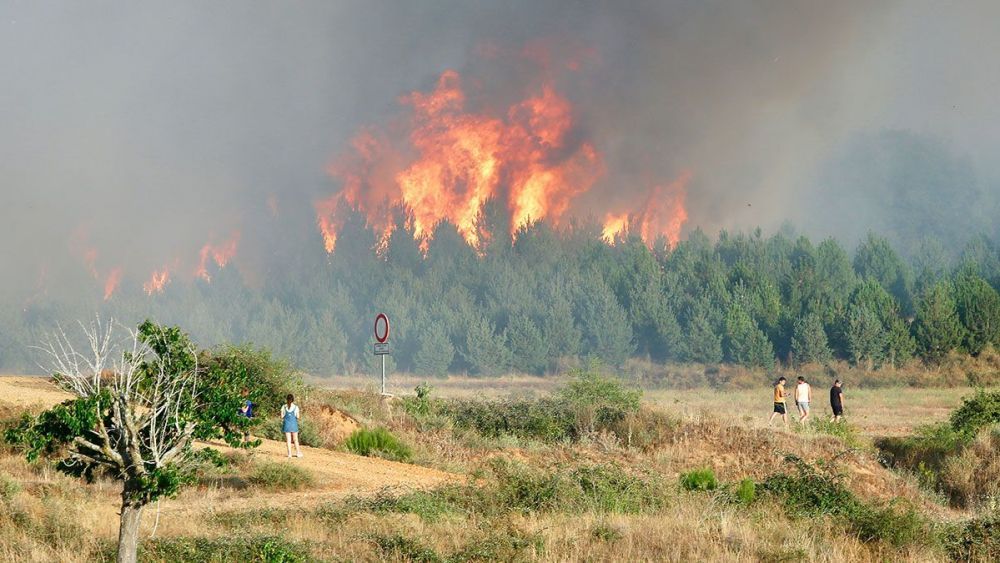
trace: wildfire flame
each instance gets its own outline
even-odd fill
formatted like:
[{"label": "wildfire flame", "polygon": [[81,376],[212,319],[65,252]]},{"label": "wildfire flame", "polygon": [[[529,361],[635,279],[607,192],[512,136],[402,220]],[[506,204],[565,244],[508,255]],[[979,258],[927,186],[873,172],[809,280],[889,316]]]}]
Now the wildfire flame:
[{"label": "wildfire flame", "polygon": [[151,296],[155,293],[162,293],[166,284],[169,283],[170,277],[169,269],[167,268],[153,272],[149,280],[143,284],[143,288],[146,293]]},{"label": "wildfire flame", "polygon": [[116,290],[121,280],[122,274],[122,267],[115,267],[108,275],[104,284],[104,300],[108,301]]},{"label": "wildfire flame", "polygon": [[613,244],[619,238],[629,233],[636,233],[651,248],[658,237],[663,236],[671,248],[675,247],[680,239],[681,230],[688,217],[685,206],[686,188],[692,176],[691,171],[685,171],[670,184],[653,186],[643,206],[635,213],[610,213],[606,216],[601,237],[609,244]]},{"label": "wildfire flame", "polygon": [[[442,73],[433,92],[413,92],[400,100],[411,109],[406,147],[396,147],[384,134],[364,128],[352,141],[352,149],[332,165],[328,171],[343,182],[342,191],[315,203],[318,224],[327,252],[334,252],[344,213],[353,209],[364,214],[369,224],[387,238],[394,226],[393,209],[404,209],[415,238],[426,244],[438,223],[449,220],[472,247],[478,247],[484,231],[479,223],[485,203],[492,200],[505,202],[510,215],[509,234],[537,220],[548,219],[558,223],[575,196],[588,190],[603,172],[603,160],[591,143],[573,140],[573,106],[548,83],[533,95],[509,107],[500,116],[466,110],[466,95],[457,72],[450,70]],[[416,155],[406,163],[401,154]]]},{"label": "wildfire flame", "polygon": [[209,260],[212,259],[220,269],[225,267],[228,263],[235,255],[240,237],[240,233],[236,232],[228,241],[217,245],[209,243],[202,247],[199,254],[199,264],[194,276],[204,279],[207,283],[211,281],[211,277],[208,271]]}]

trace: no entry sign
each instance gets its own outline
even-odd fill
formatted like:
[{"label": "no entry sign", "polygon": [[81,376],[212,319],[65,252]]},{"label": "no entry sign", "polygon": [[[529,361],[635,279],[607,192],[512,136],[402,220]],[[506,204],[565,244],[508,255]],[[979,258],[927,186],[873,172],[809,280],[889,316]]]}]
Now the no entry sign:
[{"label": "no entry sign", "polygon": [[374,336],[378,343],[386,343],[389,336],[389,318],[383,313],[379,313],[376,317],[374,327]]}]

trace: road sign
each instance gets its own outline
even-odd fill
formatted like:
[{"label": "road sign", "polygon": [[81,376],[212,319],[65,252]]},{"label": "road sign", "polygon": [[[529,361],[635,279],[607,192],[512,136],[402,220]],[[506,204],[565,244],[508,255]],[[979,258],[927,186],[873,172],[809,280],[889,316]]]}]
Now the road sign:
[{"label": "road sign", "polygon": [[374,355],[386,355],[391,353],[389,343],[385,342],[376,342],[374,345]]},{"label": "road sign", "polygon": [[375,318],[374,333],[375,339],[380,343],[386,343],[389,336],[389,318],[383,313],[379,313]]}]

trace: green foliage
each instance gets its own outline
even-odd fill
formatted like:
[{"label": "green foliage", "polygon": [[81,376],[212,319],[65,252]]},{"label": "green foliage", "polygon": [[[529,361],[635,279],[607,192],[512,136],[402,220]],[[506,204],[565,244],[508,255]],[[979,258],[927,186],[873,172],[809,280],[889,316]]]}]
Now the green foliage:
[{"label": "green foliage", "polygon": [[355,454],[370,457],[379,457],[395,461],[409,461],[413,455],[410,448],[385,428],[380,427],[373,429],[361,428],[353,432],[344,442],[344,448]]},{"label": "green foliage", "polygon": [[[56,323],[89,316],[95,307],[108,307],[121,319],[140,311],[169,323],[181,321],[202,344],[253,341],[315,374],[358,373],[374,368],[370,333],[346,328],[370,325],[374,311],[386,309],[393,321],[391,369],[434,375],[450,372],[495,375],[512,370],[541,374],[555,370],[566,359],[600,358],[615,367],[633,355],[659,362],[734,363],[767,369],[776,359],[824,363],[830,356],[871,368],[904,364],[916,350],[909,321],[915,315],[914,296],[927,296],[935,284],[954,277],[954,307],[963,330],[961,349],[977,355],[988,343],[1000,347],[1000,297],[991,285],[1000,285],[1000,245],[978,236],[964,250],[921,242],[927,237],[898,239],[908,250],[888,246],[887,239],[873,235],[862,240],[853,261],[834,239],[816,242],[782,232],[766,238],[760,231],[720,235],[715,242],[698,230],[671,249],[661,245],[651,250],[635,237],[608,247],[593,229],[555,229],[543,222],[525,228],[514,245],[502,243],[503,236],[487,237],[475,253],[446,221],[436,226],[442,238],[429,241],[425,259],[402,218],[381,256],[374,254],[376,234],[359,214],[345,218],[336,254],[328,257],[319,249],[273,270],[263,287],[248,287],[234,270],[225,268],[214,274],[212,284],[173,285],[161,299],[149,300],[121,292],[110,302],[32,302],[24,307],[0,304],[0,367],[19,369],[33,365],[28,351],[37,334]],[[950,322],[921,329],[922,348],[936,358],[934,341],[952,342]],[[171,329],[147,325],[148,336],[166,354]],[[233,411],[225,404],[237,384],[226,379],[215,414]],[[258,410],[267,414],[279,406],[265,397]],[[915,293],[913,269],[901,256],[913,256],[919,279]],[[282,383],[262,395],[294,391]],[[189,357],[169,366],[178,370],[191,361]],[[231,355],[231,350],[214,350],[210,356]],[[236,420],[224,420],[228,436]]]},{"label": "green foliage", "polygon": [[314,485],[314,479],[311,473],[305,469],[295,465],[295,457],[286,462],[274,462],[260,461],[255,463],[247,479],[253,485],[269,490],[281,491],[286,490],[302,490]]},{"label": "green foliage", "polygon": [[726,319],[726,346],[728,359],[733,362],[750,368],[773,368],[775,360],[773,346],[765,334],[742,306],[733,304],[728,313]]},{"label": "green foliage", "polygon": [[451,419],[455,428],[459,430],[471,429],[484,436],[492,438],[507,436],[551,442],[579,438],[576,414],[567,402],[558,399],[544,398],[535,400],[525,399],[513,399],[490,401],[460,400],[448,402],[442,405],[442,413]]},{"label": "green foliage", "polygon": [[[177,537],[146,540],[140,545],[138,554],[141,561],[170,563],[179,562],[198,562],[219,563],[231,561],[239,561],[269,563],[298,563],[312,560],[307,547],[303,543],[291,541],[279,536],[265,536],[231,535],[217,538],[201,537]],[[114,549],[108,548],[107,558],[114,559]]]},{"label": "green foliage", "polygon": [[[811,420],[810,424],[808,428],[813,431],[837,437],[841,439],[846,446],[853,448],[860,448],[864,446],[864,441],[858,429],[854,426],[844,421],[838,422],[831,421],[824,418],[816,418]],[[800,427],[796,426],[796,431],[800,431]]]},{"label": "green foliage", "polygon": [[987,345],[997,345],[1000,341],[1000,294],[985,280],[973,271],[965,269],[955,279],[955,300],[958,315],[965,330],[965,338],[963,343],[965,350],[974,355],[978,355]]},{"label": "green foliage", "polygon": [[1000,391],[988,392],[984,390],[979,390],[971,397],[963,399],[963,404],[950,415],[950,421],[952,428],[967,440],[972,438],[979,429],[991,424],[1000,424]]},{"label": "green foliage", "polygon": [[913,507],[894,504],[878,506],[861,501],[844,485],[840,476],[814,466],[795,456],[790,455],[785,458],[795,470],[791,473],[777,473],[767,478],[761,485],[762,490],[781,499],[786,507],[795,515],[801,517],[830,516],[839,521],[861,540],[867,542],[883,542],[896,547],[925,542],[929,535],[928,526]]},{"label": "green foliage", "polygon": [[791,350],[796,363],[801,364],[809,363],[826,364],[832,359],[832,352],[829,347],[826,333],[823,324],[822,318],[817,313],[810,313],[796,319],[793,326]]},{"label": "green foliage", "polygon": [[379,554],[384,558],[390,560],[403,561],[415,563],[440,563],[444,560],[436,551],[417,540],[406,537],[398,533],[388,534],[370,533],[365,536],[366,540],[374,545]]},{"label": "green foliage", "polygon": [[917,312],[914,331],[921,355],[929,362],[939,362],[947,354],[960,346],[964,339],[964,330],[959,320],[950,284],[939,282],[921,299]]},{"label": "green foliage", "polygon": [[682,489],[690,491],[709,491],[717,489],[719,484],[714,472],[711,468],[702,468],[680,474],[679,482]]},{"label": "green foliage", "polygon": [[[198,422],[195,436],[202,440],[222,439],[232,447],[252,447],[260,444],[256,441],[243,443],[244,433],[250,431],[267,417],[268,413],[277,412],[287,393],[301,387],[301,383],[284,362],[273,358],[269,351],[248,346],[226,346],[213,351],[202,352],[199,363],[201,367],[199,384],[202,390],[199,395]],[[247,399],[254,404],[254,418],[242,417],[240,410]]]},{"label": "green foliage", "polygon": [[981,517],[946,525],[941,533],[943,543],[951,560],[958,561],[980,561],[984,562],[1000,560],[1000,515],[985,515]]},{"label": "green foliage", "polygon": [[735,492],[737,498],[741,504],[746,505],[752,504],[756,497],[756,483],[751,479],[745,478],[740,481]]},{"label": "green foliage", "polygon": [[620,380],[600,375],[596,363],[591,363],[586,366],[569,371],[571,380],[558,392],[558,396],[568,403],[575,412],[579,421],[578,428],[591,432],[601,428],[606,428],[625,419],[629,415],[639,411],[642,390],[626,388]]}]

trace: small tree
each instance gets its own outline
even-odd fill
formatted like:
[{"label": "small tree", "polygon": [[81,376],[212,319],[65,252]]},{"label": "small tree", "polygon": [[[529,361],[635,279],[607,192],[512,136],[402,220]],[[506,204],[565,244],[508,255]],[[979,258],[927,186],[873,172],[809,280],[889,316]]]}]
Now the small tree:
[{"label": "small tree", "polygon": [[915,334],[922,355],[927,361],[934,362],[940,361],[943,357],[962,343],[964,330],[959,320],[950,284],[943,282],[938,282],[923,298],[918,309],[915,324]]},{"label": "small tree", "polygon": [[81,353],[61,329],[47,340],[41,348],[50,360],[57,385],[78,396],[41,414],[37,420],[22,430],[21,442],[28,445],[28,459],[36,459],[41,452],[66,454],[58,466],[64,471],[79,475],[90,475],[101,470],[123,483],[117,558],[119,562],[136,562],[140,519],[144,507],[156,499],[176,494],[188,470],[192,440],[198,425],[198,383],[197,354],[187,336],[177,328],[162,327],[147,321],[122,339],[118,337],[114,321],[104,324],[98,319],[89,326],[81,324],[89,349]]},{"label": "small tree", "polygon": [[832,356],[827,337],[821,317],[814,313],[810,313],[797,319],[794,323],[792,341],[792,352],[796,363],[828,363]]}]

